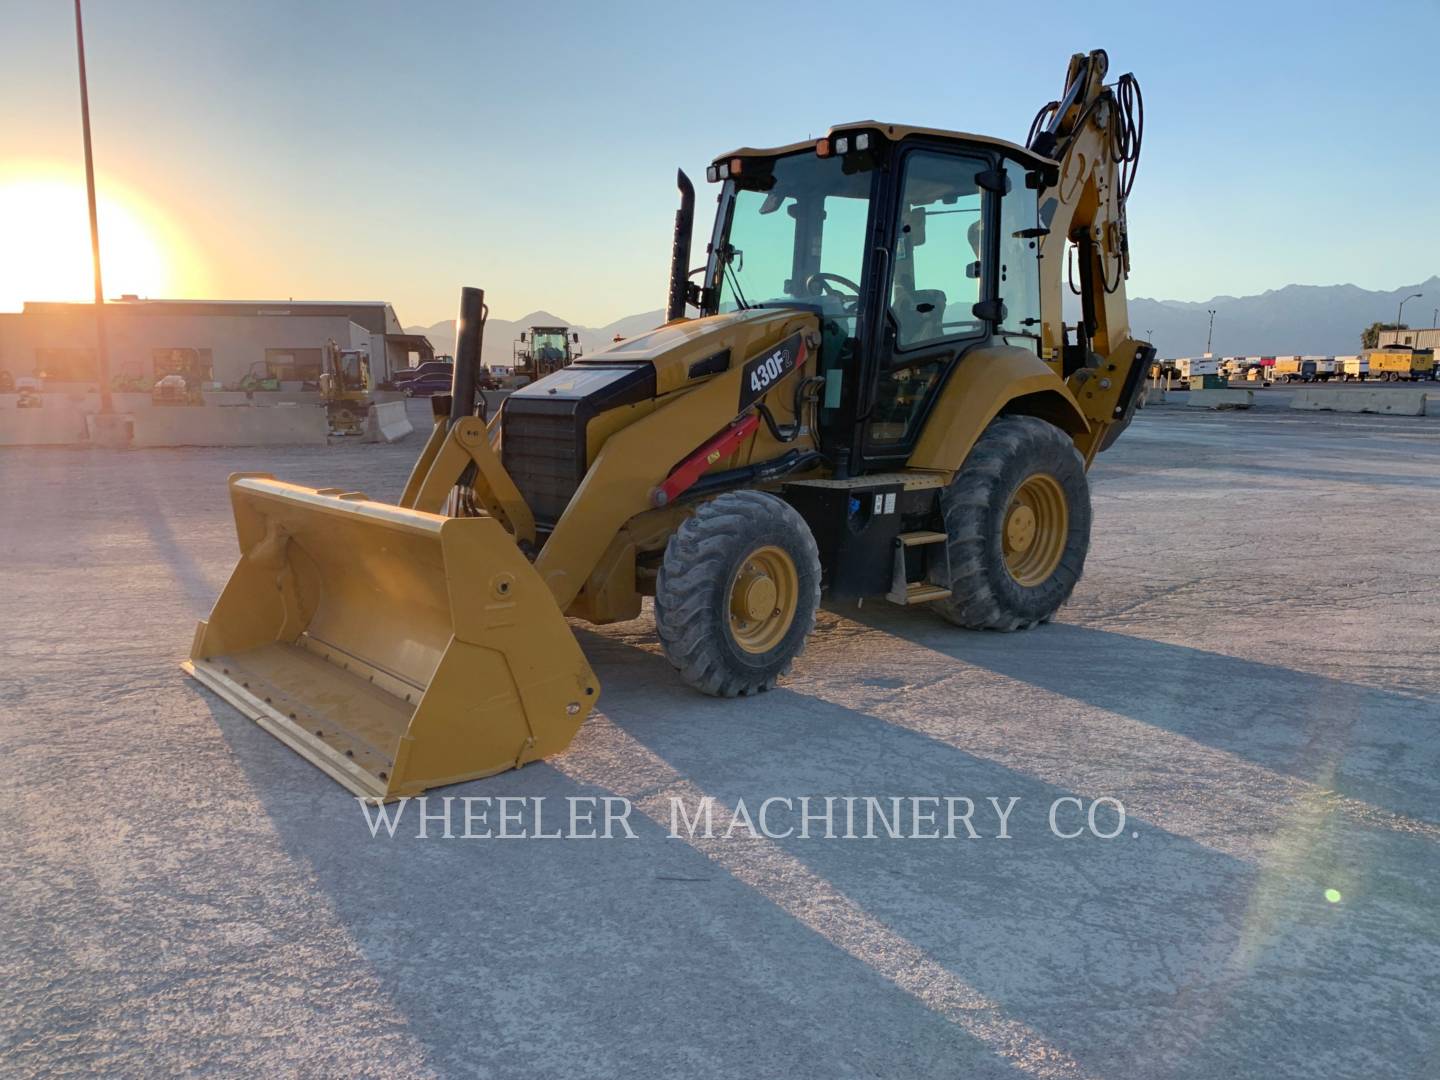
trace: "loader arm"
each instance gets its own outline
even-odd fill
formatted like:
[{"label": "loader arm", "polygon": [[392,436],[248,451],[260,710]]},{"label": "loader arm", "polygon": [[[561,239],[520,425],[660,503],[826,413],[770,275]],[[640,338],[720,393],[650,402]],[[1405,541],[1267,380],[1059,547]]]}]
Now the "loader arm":
[{"label": "loader arm", "polygon": [[[1104,83],[1109,61],[1103,49],[1071,56],[1063,97],[1042,107],[1032,126],[1029,149],[1057,161],[1058,168],[1039,193],[1040,237],[1042,309],[1042,355],[1062,371],[1091,428],[1075,439],[1088,464],[1100,450],[1109,446],[1132,417],[1154,349],[1131,336],[1125,284],[1130,265],[1125,202],[1135,175],[1143,131],[1143,103],[1135,78],[1127,74],[1111,87]],[[1063,291],[1070,279],[1069,244],[1073,244],[1083,314],[1078,324],[1068,329],[1063,322]]]}]

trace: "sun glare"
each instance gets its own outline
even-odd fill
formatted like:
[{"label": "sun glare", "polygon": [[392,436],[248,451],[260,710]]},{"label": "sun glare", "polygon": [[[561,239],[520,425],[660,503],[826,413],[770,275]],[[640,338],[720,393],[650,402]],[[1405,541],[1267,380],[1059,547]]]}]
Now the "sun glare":
[{"label": "sun glare", "polygon": [[[56,171],[31,169],[0,176],[0,310],[19,310],[26,300],[86,301],[94,297],[87,208],[83,178]],[[190,259],[166,221],[136,198],[110,190],[102,180],[98,196],[98,215],[101,241],[103,280],[107,299],[126,293],[153,297],[183,295]]]}]

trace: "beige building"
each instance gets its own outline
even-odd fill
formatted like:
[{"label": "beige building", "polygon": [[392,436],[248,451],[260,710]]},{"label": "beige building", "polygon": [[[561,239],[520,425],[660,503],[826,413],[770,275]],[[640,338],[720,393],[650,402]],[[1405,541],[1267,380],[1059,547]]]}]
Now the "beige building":
[{"label": "beige building", "polygon": [[1383,330],[1379,332],[1378,341],[1380,346],[1395,344],[1408,345],[1416,349],[1425,349],[1440,348],[1440,328],[1413,328],[1404,330]]},{"label": "beige building", "polygon": [[[368,350],[374,381],[383,383],[392,372],[434,356],[433,346],[424,336],[405,334],[391,305],[381,302],[147,300],[126,296],[105,306],[107,353],[114,382],[147,388],[166,373],[186,373],[200,382],[235,388],[247,375],[277,377],[285,389],[299,389],[319,379],[322,346],[332,338],[341,348]],[[94,304],[28,301],[20,313],[0,313],[0,369],[16,379],[36,375],[46,384],[94,384],[96,379]]]}]

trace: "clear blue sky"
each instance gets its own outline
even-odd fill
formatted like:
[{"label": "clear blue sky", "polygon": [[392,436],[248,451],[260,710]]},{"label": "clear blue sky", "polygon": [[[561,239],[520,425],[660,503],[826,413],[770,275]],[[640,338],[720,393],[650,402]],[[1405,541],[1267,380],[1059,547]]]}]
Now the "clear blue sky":
[{"label": "clear blue sky", "polygon": [[[1022,138],[1037,106],[1057,95],[1069,53],[1104,46],[1115,72],[1136,71],[1148,106],[1145,154],[1131,209],[1135,295],[1193,300],[1301,283],[1393,288],[1440,271],[1440,142],[1436,133],[1435,43],[1440,40],[1440,3],[1231,3],[1130,5],[810,4],[512,3],[89,0],[86,26],[99,183],[141,195],[186,237],[206,270],[176,291],[233,297],[386,298],[409,324],[451,317],[460,283],[484,285],[496,316],[516,317],[538,307],[591,326],[662,304],[677,164],[698,178],[702,219],[710,209],[702,168],[713,155],[738,145],[783,144],[851,119],[872,117]],[[60,0],[7,0],[0,46],[0,165],[37,161],[78,166],[80,147],[70,5]],[[16,256],[0,235],[0,259]]]}]

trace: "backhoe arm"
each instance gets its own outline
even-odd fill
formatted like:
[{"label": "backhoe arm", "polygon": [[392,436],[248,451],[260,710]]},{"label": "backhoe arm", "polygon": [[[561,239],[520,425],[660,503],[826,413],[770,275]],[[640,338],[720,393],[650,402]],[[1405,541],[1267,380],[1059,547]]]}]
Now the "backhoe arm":
[{"label": "backhoe arm", "polygon": [[[1137,81],[1127,73],[1112,87],[1104,83],[1109,61],[1103,49],[1071,56],[1063,98],[1042,108],[1032,124],[1029,148],[1059,163],[1054,181],[1039,191],[1040,225],[1049,231],[1040,240],[1043,356],[1060,367],[1091,428],[1075,440],[1088,464],[1099,451],[1109,446],[1133,416],[1154,349],[1130,336],[1125,283],[1130,264],[1125,203],[1135,176],[1143,130],[1143,105]],[[1083,313],[1070,340],[1063,319],[1063,287],[1079,289]],[[1073,243],[1076,268],[1072,270],[1068,245]]]}]

